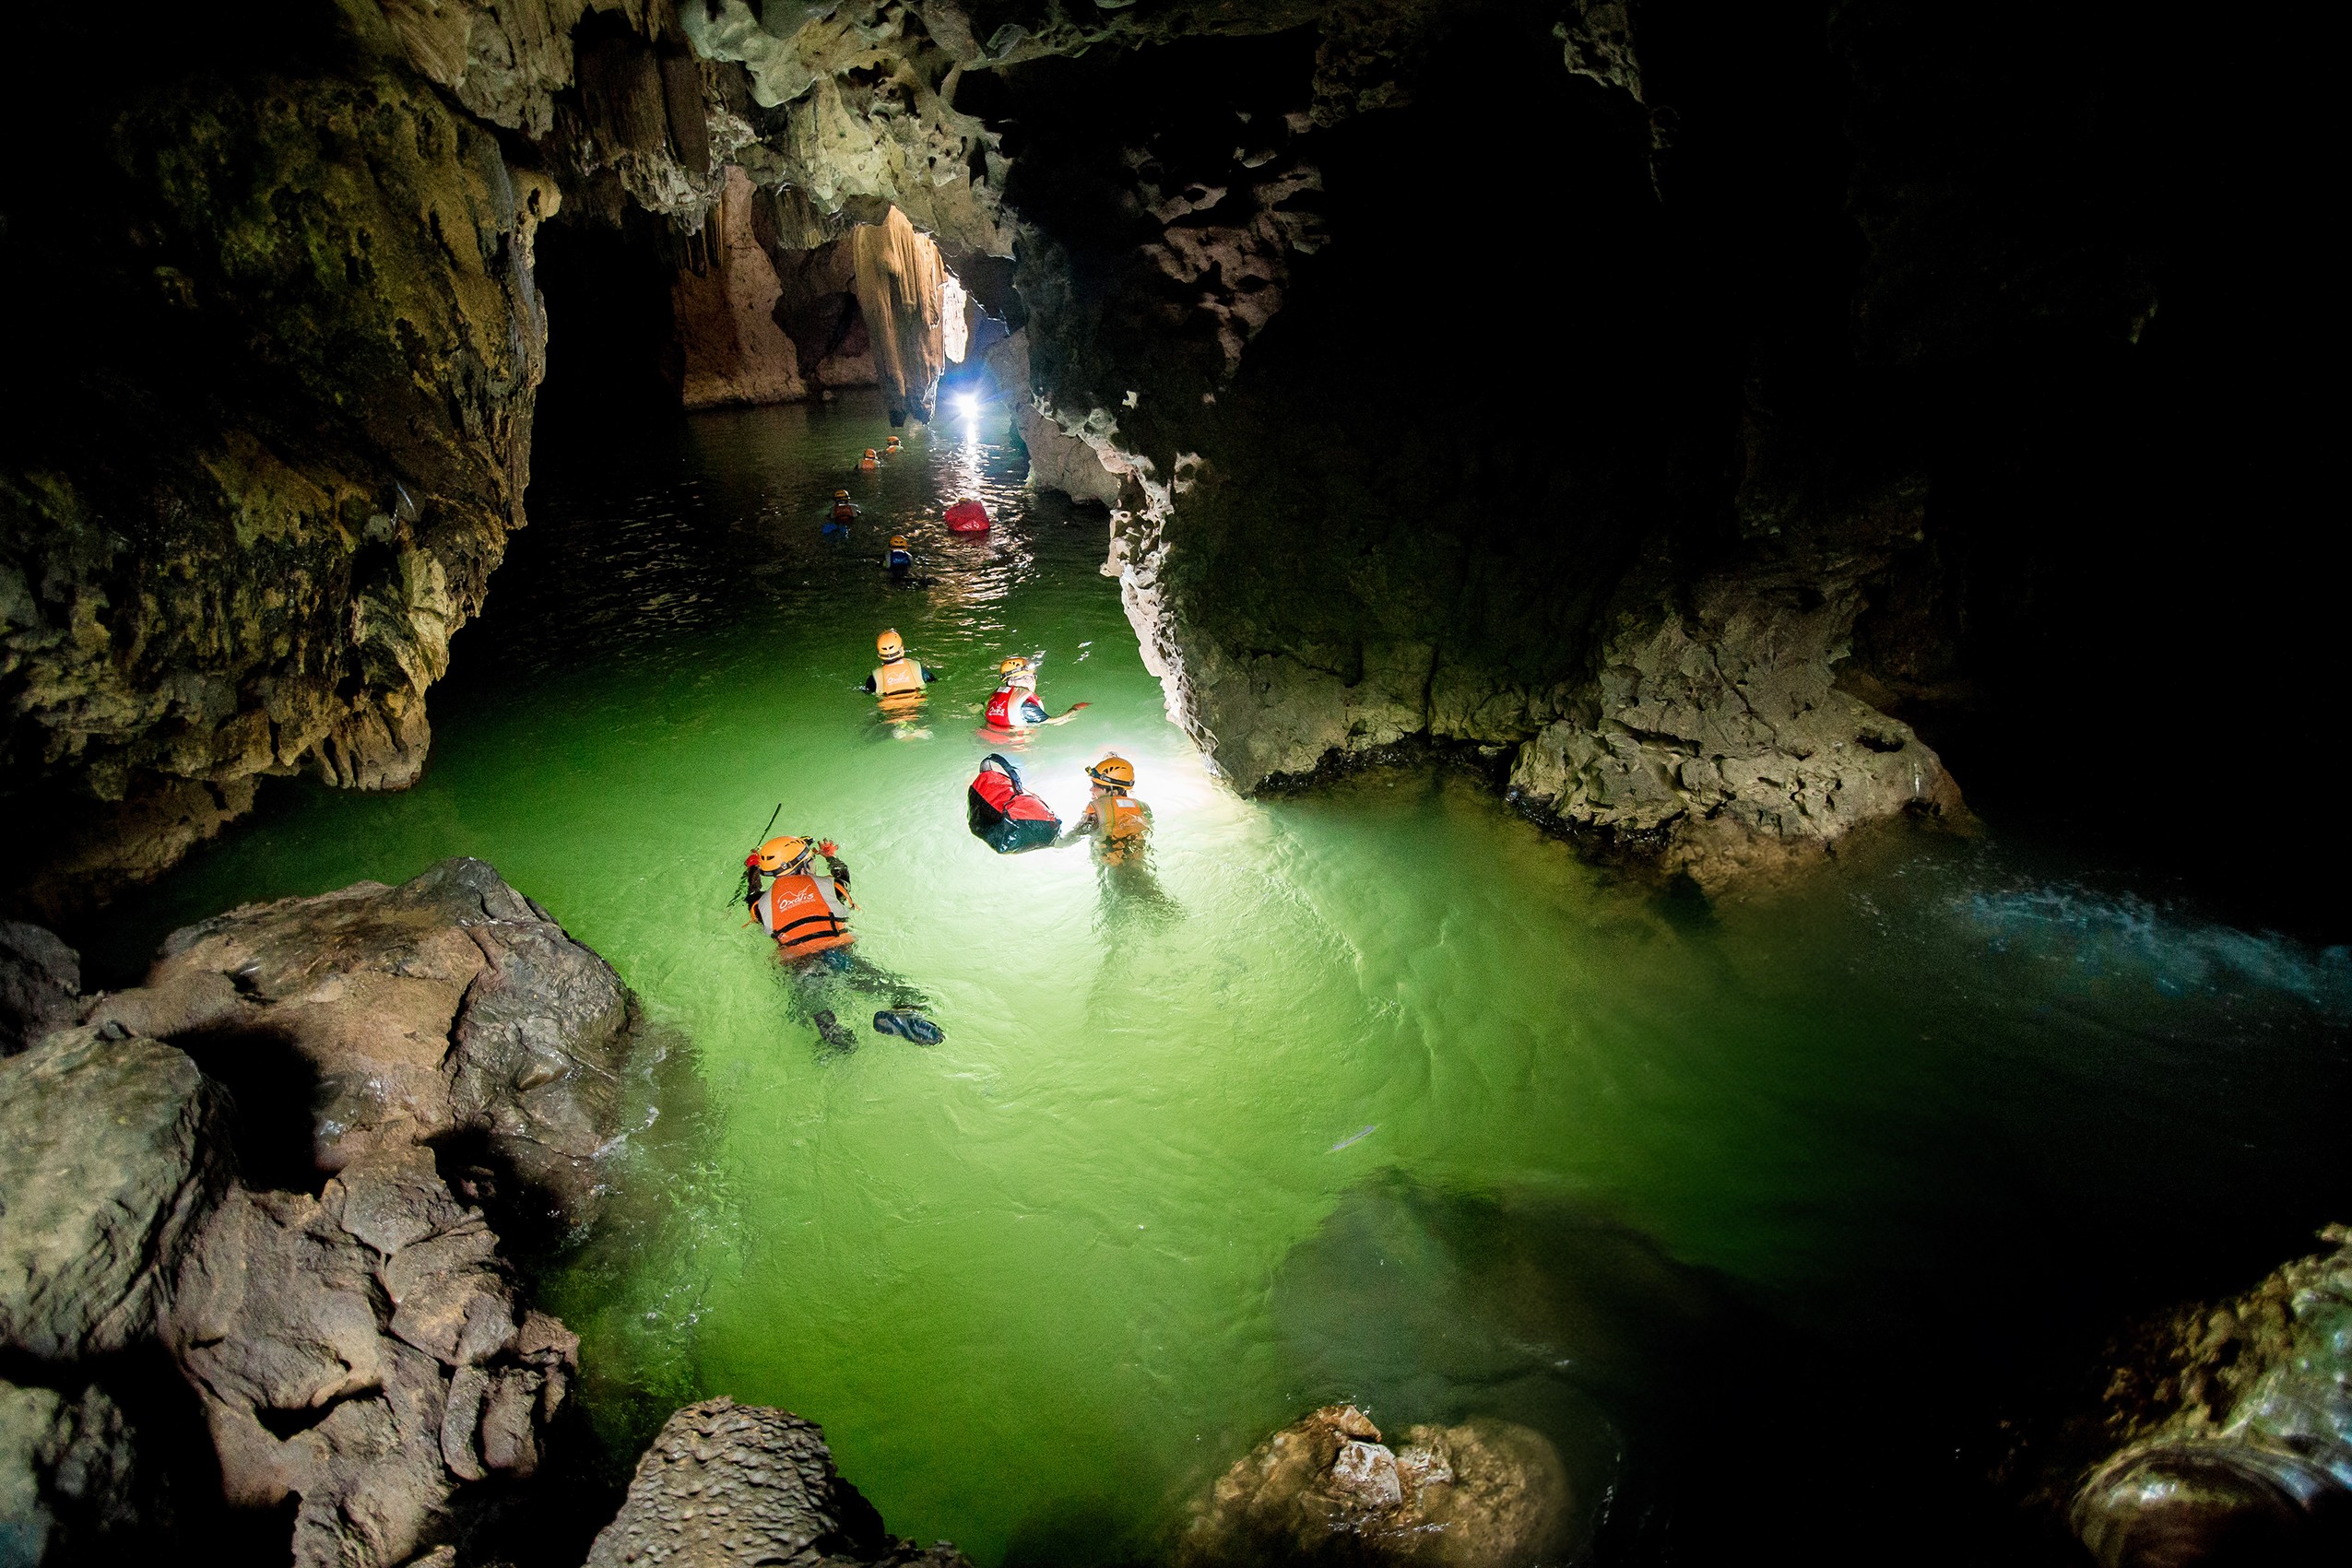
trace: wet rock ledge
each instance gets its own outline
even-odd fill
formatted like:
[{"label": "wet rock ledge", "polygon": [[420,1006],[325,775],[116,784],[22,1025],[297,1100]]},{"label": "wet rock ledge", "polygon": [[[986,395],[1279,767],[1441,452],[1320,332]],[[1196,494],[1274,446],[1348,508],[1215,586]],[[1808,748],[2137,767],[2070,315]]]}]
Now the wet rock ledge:
[{"label": "wet rock ledge", "polygon": [[[233,912],[173,934],[140,988],[83,998],[74,954],[37,927],[0,927],[0,1563],[132,1562],[201,1532],[229,1553],[318,1568],[455,1567],[475,1520],[514,1501],[542,1468],[578,1364],[578,1338],[528,1303],[516,1237],[558,1244],[597,1214],[607,1153],[620,1142],[621,1082],[641,1032],[636,1000],[605,962],[479,860],[451,859],[396,889],[373,883]],[[719,1402],[681,1412],[647,1456],[621,1515],[595,1546],[596,1563],[844,1562],[961,1562],[951,1548],[921,1552],[887,1536],[870,1507],[833,1474],[818,1429],[791,1416]],[[740,1491],[739,1525],[718,1526],[717,1499]]]}]

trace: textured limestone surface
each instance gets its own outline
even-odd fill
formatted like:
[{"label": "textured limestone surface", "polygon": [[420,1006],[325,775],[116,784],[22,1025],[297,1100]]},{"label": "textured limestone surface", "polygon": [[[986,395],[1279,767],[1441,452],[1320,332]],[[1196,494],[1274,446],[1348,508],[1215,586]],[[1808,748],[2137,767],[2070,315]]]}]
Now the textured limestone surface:
[{"label": "textured limestone surface", "polygon": [[2100,1424],[2116,1449],[2080,1480],[2068,1512],[2073,1529],[2102,1568],[2147,1568],[2202,1562],[2337,1562],[2352,1544],[2352,1229],[2331,1225],[2320,1237],[2333,1249],[2289,1262],[2240,1297],[2183,1308],[2143,1338],[2110,1378]]},{"label": "textured limestone surface", "polygon": [[225,1098],[185,1055],[151,1040],[105,1038],[97,1031],[77,1030],[52,1035],[41,1045],[0,1064],[0,1349],[47,1362],[69,1362],[121,1351],[152,1336],[178,1266],[229,1183]]},{"label": "textured limestone surface", "polygon": [[313,1087],[301,1109],[310,1165],[334,1173],[370,1153],[476,1134],[516,1183],[504,1199],[570,1226],[587,1222],[599,1204],[600,1158],[619,1130],[619,1078],[634,1039],[634,998],[609,967],[479,860],[446,860],[396,889],[365,881],[333,893],[237,910],[173,933],[141,987],[100,998],[87,1015],[91,1024],[184,1040],[234,1086],[270,1075],[308,1074]]},{"label": "textured limestone surface", "polygon": [[235,1190],[215,1214],[182,1267],[165,1338],[200,1398],[229,1504],[266,1509],[294,1501],[293,1561],[303,1568],[350,1568],[403,1562],[438,1534],[463,1483],[530,1476],[577,1364],[577,1339],[554,1318],[519,1307],[514,1283],[480,1210],[460,1206],[440,1176],[427,1149],[374,1151],[350,1162],[320,1194]]},{"label": "textured limestone surface", "polygon": [[77,1016],[80,985],[78,955],[53,933],[30,923],[0,921],[0,1057],[17,1053]]},{"label": "textured limestone surface", "polygon": [[799,373],[798,350],[775,320],[783,288],[774,265],[754,233],[751,211],[755,193],[739,169],[729,166],[722,191],[703,233],[702,268],[681,268],[673,289],[673,311],[683,357],[681,400],[688,408],[792,401],[805,396],[808,389]]},{"label": "textured limestone surface", "polygon": [[1547,1438],[1515,1423],[1478,1420],[1448,1427],[1414,1425],[1393,1445],[1355,1406],[1320,1409],[1269,1438],[1230,1468],[1195,1506],[1176,1556],[1187,1568],[1282,1563],[1392,1564],[1418,1568],[1527,1568],[1552,1560],[1566,1544],[1571,1497],[1565,1467]]},{"label": "textured limestone surface", "polygon": [[[21,1386],[0,1384],[0,1491],[15,1562],[72,1561],[59,1552],[152,1550],[180,1515],[289,1519],[298,1568],[392,1568],[446,1540],[479,1509],[541,1468],[553,1421],[576,1376],[578,1341],[559,1320],[533,1309],[482,1207],[455,1191],[427,1135],[473,1127],[576,1221],[595,1199],[564,1149],[597,1114],[578,1090],[538,1095],[560,1071],[613,1070],[625,1045],[629,999],[609,971],[479,862],[452,861],[407,884],[243,912],[180,934],[159,986],[87,999],[88,1018],[0,1064],[0,1350]],[[394,1084],[404,1058],[368,1053],[421,1049],[406,1029],[431,1018],[443,1031],[420,1050],[438,1063],[443,1125],[385,1117],[348,1139],[334,1096],[284,1098],[317,1063]],[[138,1034],[129,1020],[175,1035],[228,1072],[226,1089],[176,1045]],[[396,978],[457,988],[420,1009],[416,994],[368,986]],[[497,1187],[495,1173],[454,1159],[468,1194]],[[166,1384],[182,1378],[201,1419],[190,1432]],[[172,1412],[135,1432],[118,1407]],[[337,1173],[313,1190],[323,1148]]]},{"label": "textured limestone surface", "polygon": [[880,1568],[968,1568],[968,1561],[945,1541],[926,1549],[887,1535],[870,1504],[837,1475],[819,1427],[779,1409],[742,1405],[723,1397],[685,1407],[671,1417],[640,1460],[619,1515],[595,1539],[585,1568],[751,1568],[761,1563],[869,1564]]},{"label": "textured limestone surface", "polygon": [[531,277],[532,230],[557,203],[552,182],[510,161],[495,136],[405,70],[361,56],[336,77],[262,70],[237,81],[200,73],[139,98],[96,128],[100,189],[136,242],[127,254],[27,247],[11,266],[22,285],[52,288],[65,310],[104,313],[104,329],[79,340],[37,338],[18,361],[54,353],[47,394],[0,450],[0,669],[11,706],[5,757],[8,788],[81,800],[60,841],[11,846],[32,865],[37,902],[60,904],[152,873],[249,804],[256,776],[306,770],[354,788],[400,787],[417,776],[429,736],[423,693],[446,669],[450,636],[479,608],[508,530],[521,522],[532,391],[543,371],[544,313]]}]

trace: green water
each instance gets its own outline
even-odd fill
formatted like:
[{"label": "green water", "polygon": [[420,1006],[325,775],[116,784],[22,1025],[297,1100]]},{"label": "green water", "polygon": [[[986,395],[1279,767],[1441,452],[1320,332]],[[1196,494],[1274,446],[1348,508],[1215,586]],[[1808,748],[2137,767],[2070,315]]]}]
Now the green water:
[{"label": "green water", "polygon": [[[902,1534],[952,1537],[984,1563],[1102,1562],[1153,1550],[1188,1496],[1269,1430],[1340,1396],[1392,1422],[1496,1411],[1542,1426],[1571,1458],[1587,1526],[1633,1554],[1695,1540],[1730,1468],[1792,1526],[1858,1489],[1892,1517],[1968,1491],[1979,1396],[2032,1362],[2035,1345],[2170,1291],[2239,1283],[2336,1213],[2352,961],[2157,908],[1994,840],[1897,838],[1791,894],[1698,909],[1595,872],[1462,775],[1376,772],[1301,800],[1239,800],[1169,723],[1101,561],[1101,520],[1025,495],[999,418],[926,432],[883,474],[845,477],[847,458],[887,433],[873,406],[845,404],[697,417],[669,435],[542,444],[540,480],[484,622],[460,635],[425,779],[396,797],[285,788],[258,819],[173,876],[117,937],[118,962],[175,924],[240,902],[403,877],[453,853],[486,857],[615,964],[662,1028],[615,1171],[613,1216],[548,1286],[585,1340],[587,1409],[618,1454],[680,1399],[720,1392],[822,1421],[841,1465]],[[738,862],[780,799],[779,830],[835,838],[855,873],[860,953],[926,991],[947,1040],[928,1050],[880,1035],[836,1057],[787,1020],[780,966],[727,897]],[[963,787],[988,746],[973,734],[999,656],[1043,649],[1046,701],[1093,705],[1017,755],[1066,813],[1085,797],[1081,768],[1110,746],[1132,759],[1158,826],[1147,867],[1106,871],[1082,849],[999,858],[964,832]],[[916,732],[886,725],[857,686],[886,624],[946,676]],[[987,543],[952,541],[921,513],[977,489],[1006,522]],[[892,588],[874,563],[887,532],[913,527],[935,587]],[[821,541],[815,522],[836,482],[867,507],[850,547]]]}]

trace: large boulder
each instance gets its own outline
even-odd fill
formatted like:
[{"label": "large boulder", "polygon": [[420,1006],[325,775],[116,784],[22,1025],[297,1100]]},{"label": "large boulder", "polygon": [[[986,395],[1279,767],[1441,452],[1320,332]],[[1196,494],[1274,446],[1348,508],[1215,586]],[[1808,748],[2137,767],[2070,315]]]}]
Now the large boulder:
[{"label": "large boulder", "polygon": [[182,1271],[167,1337],[199,1397],[214,1444],[226,1499],[235,1507],[273,1508],[295,1499],[293,1560],[298,1568],[372,1568],[404,1562],[440,1535],[461,1484],[531,1474],[576,1364],[577,1339],[554,1319],[518,1308],[516,1287],[479,1212],[459,1205],[437,1173],[429,1149],[377,1149],[348,1165],[319,1195],[235,1190],[215,1214]]},{"label": "large boulder", "polygon": [[149,1335],[168,1297],[168,1287],[195,1232],[229,1185],[223,1098],[183,1053],[146,1038],[112,1038],[87,1027],[52,1035],[40,1046],[0,1063],[0,1350],[55,1363],[121,1351]]},{"label": "large boulder", "polygon": [[79,1007],[79,956],[46,928],[22,922],[0,921],[0,1056],[11,1055],[38,1042],[47,1032],[75,1021]]},{"label": "large boulder", "polygon": [[575,1226],[592,1219],[600,1191],[599,1157],[618,1132],[620,1071],[633,1040],[635,999],[609,966],[479,859],[451,858],[396,888],[364,881],[331,893],[238,909],[172,934],[142,987],[101,999],[89,1021],[183,1042],[234,1090],[280,1093],[296,1072],[316,1083],[302,1114],[316,1171],[332,1173],[370,1154],[474,1135],[512,1174],[533,1207]]},{"label": "large boulder", "polygon": [[1181,1568],[1223,1568],[1227,1565],[1339,1564],[1404,1568],[1531,1568],[1564,1546],[1569,1529],[1571,1494],[1566,1468],[1554,1446],[1537,1432],[1513,1423],[1477,1419],[1456,1426],[1414,1425],[1392,1447],[1363,1412],[1350,1405],[1327,1407],[1278,1432],[1231,1468],[1196,1506],[1176,1557]]},{"label": "large boulder", "polygon": [[0,1568],[30,1568],[45,1562],[99,1560],[103,1542],[125,1539],[137,1523],[131,1432],[115,1402],[94,1385],[71,1393],[0,1382]]},{"label": "large boulder", "polygon": [[881,1568],[969,1568],[968,1561],[945,1541],[926,1550],[888,1535],[873,1508],[835,1471],[820,1427],[788,1412],[720,1398],[684,1407],[671,1417],[640,1461],[620,1514],[595,1539],[585,1568],[749,1568],[763,1563],[870,1564]]}]

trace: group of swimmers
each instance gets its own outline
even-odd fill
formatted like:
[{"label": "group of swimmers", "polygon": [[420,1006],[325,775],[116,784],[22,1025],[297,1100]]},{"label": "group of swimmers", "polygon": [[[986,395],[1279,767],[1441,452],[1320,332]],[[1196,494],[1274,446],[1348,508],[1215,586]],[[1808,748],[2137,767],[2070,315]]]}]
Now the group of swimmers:
[{"label": "group of swimmers", "polygon": [[[892,1004],[874,1013],[874,1029],[928,1044],[942,1036],[905,982],[852,957],[850,872],[833,841],[790,834],[767,839],[744,858],[743,902],[793,969],[795,1003],[828,1045],[845,1051],[857,1039],[831,1009],[814,1006],[839,981],[860,992],[888,995]],[[1152,823],[1149,808],[1132,796],[1137,775],[1131,761],[1111,751],[1087,768],[1089,803],[1074,823],[1052,838],[1051,848],[1093,841],[1105,865],[1123,866],[1139,857]],[[1037,727],[1066,723],[1089,704],[1081,701],[1054,715],[1036,695],[1041,655],[1010,655],[999,664],[999,684],[984,709],[984,736],[1018,737]],[[877,639],[878,665],[862,685],[889,716],[905,714],[943,674],[910,656],[898,631],[886,629]],[[845,534],[858,513],[845,490],[836,490],[825,532]],[[911,572],[914,560],[904,536],[892,536],[884,563],[896,580]],[[902,449],[894,435],[882,452],[866,448],[857,466],[869,470]],[[968,497],[958,501],[956,509],[980,506]],[[824,876],[814,874],[818,858],[824,860]]]}]

